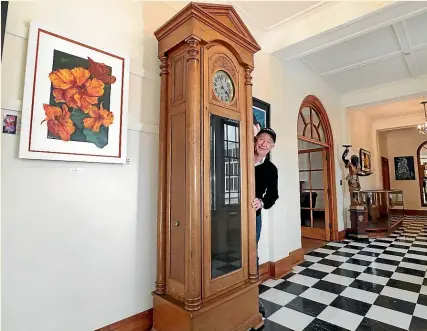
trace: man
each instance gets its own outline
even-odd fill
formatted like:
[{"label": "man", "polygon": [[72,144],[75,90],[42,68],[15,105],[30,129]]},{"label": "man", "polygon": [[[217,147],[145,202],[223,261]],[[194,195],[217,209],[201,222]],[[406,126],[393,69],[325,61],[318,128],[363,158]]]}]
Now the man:
[{"label": "man", "polygon": [[[254,154],[255,172],[255,198],[252,203],[252,207],[256,212],[256,238],[257,248],[260,237],[262,224],[261,210],[271,208],[279,197],[278,194],[278,171],[275,165],[265,158],[274,147],[276,140],[276,133],[270,128],[262,128],[257,134],[255,138]],[[260,300],[259,305],[260,313],[265,314],[264,308]],[[259,259],[257,256],[257,267],[259,270]]]}]

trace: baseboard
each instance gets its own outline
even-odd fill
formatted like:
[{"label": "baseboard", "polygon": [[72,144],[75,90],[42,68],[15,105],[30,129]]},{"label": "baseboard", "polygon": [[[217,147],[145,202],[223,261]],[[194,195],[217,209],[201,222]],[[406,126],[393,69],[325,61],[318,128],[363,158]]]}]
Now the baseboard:
[{"label": "baseboard", "polygon": [[292,270],[292,260],[290,256],[288,256],[284,258],[274,262],[270,262],[272,267],[270,269],[270,276],[275,279],[280,279]]},{"label": "baseboard", "polygon": [[345,230],[339,231],[338,236],[338,240],[341,241],[345,239],[347,235],[348,229],[343,229]]},{"label": "baseboard", "polygon": [[[260,277],[264,280],[271,278],[275,279],[279,279],[287,274],[292,271],[292,267],[304,261],[304,250],[301,248],[293,251],[289,253],[289,256],[274,262],[269,262],[265,263],[260,266]],[[269,274],[266,274],[268,270]]]},{"label": "baseboard", "polygon": [[423,210],[406,210],[405,208],[405,215],[414,216],[427,216],[427,209]]},{"label": "baseboard", "polygon": [[153,310],[152,308],[145,311],[127,318],[96,330],[95,331],[150,331],[153,324]]},{"label": "baseboard", "polygon": [[259,266],[259,275],[262,280],[263,281],[264,281],[271,278],[270,273],[271,266],[271,262],[265,262]]},{"label": "baseboard", "polygon": [[295,250],[291,252],[290,251],[289,257],[290,255],[291,259],[292,266],[296,265],[304,261],[304,249],[302,248],[298,248],[300,249]]}]

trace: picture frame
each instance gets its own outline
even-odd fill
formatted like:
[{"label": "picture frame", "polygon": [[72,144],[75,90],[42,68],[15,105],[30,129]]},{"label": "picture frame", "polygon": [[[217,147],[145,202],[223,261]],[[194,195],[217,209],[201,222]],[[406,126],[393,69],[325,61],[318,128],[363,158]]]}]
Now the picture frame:
[{"label": "picture frame", "polygon": [[414,157],[412,156],[401,156],[399,157],[394,157],[395,173],[395,179],[398,180],[415,180],[415,172]]},{"label": "picture frame", "polygon": [[16,134],[17,132],[18,121],[18,117],[17,115],[9,114],[3,114],[3,118],[2,133],[9,134]]},{"label": "picture frame", "polygon": [[7,18],[9,1],[1,1],[1,58],[2,56],[4,44],[5,33]]},{"label": "picture frame", "polygon": [[19,158],[87,162],[118,163],[126,163],[128,107],[129,75],[129,58],[125,55],[117,55],[112,52],[85,44],[32,21],[30,27],[24,91]]},{"label": "picture frame", "polygon": [[254,97],[253,98],[253,109],[254,131],[254,137],[260,129],[267,127],[270,127],[270,104]]},{"label": "picture frame", "polygon": [[[261,128],[270,127],[270,104],[257,98],[253,97],[253,118],[254,134],[254,138]],[[270,156],[271,152],[267,155],[267,159],[270,160]]]},{"label": "picture frame", "polygon": [[371,172],[372,170],[372,163],[371,154],[369,151],[362,148],[360,148],[359,153],[360,166],[362,171],[365,172]]}]

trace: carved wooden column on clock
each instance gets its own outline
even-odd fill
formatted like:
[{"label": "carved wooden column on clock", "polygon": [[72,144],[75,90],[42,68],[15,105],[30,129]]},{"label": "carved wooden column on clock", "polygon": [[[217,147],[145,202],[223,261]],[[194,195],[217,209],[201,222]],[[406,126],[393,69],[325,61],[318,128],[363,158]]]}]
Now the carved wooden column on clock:
[{"label": "carved wooden column on clock", "polygon": [[159,144],[158,244],[156,289],[153,293],[154,309],[153,331],[173,331],[246,330],[250,328],[258,329],[264,324],[258,310],[258,286],[255,213],[250,206],[255,195],[253,149],[252,71],[254,67],[253,55],[261,49],[232,6],[196,3],[191,3],[155,32],[161,64],[161,90]]},{"label": "carved wooden column on clock", "polygon": [[158,194],[158,203],[157,244],[157,276],[155,292],[160,295],[164,294],[166,289],[166,201],[167,197],[166,174],[166,160],[165,156],[167,153],[167,101],[168,97],[167,93],[168,75],[168,69],[167,56],[162,55],[160,58],[161,63],[160,68],[161,86],[160,109],[160,122],[164,124],[159,127],[159,154],[158,161],[159,165]]},{"label": "carved wooden column on clock", "polygon": [[[251,207],[248,211],[249,233],[248,232],[249,241],[249,281],[254,282],[258,280],[257,259],[256,232],[256,213]],[[253,114],[252,91],[252,78],[251,74],[254,69],[246,66],[245,71],[246,104],[247,120],[247,136],[249,137],[253,136]],[[248,153],[247,157],[248,161],[248,186],[249,192],[255,192],[255,181],[254,158],[253,153]],[[253,140],[247,139],[248,150],[253,150]],[[252,194],[249,198],[251,202],[256,196]]]},{"label": "carved wooden column on clock", "polygon": [[200,308],[201,304],[201,227],[201,145],[200,137],[201,135],[200,119],[201,121],[200,74],[200,39],[192,36],[186,40],[187,48],[187,72],[186,76],[187,80],[186,135],[187,147],[186,168],[187,190],[186,195],[188,198],[187,202],[188,224],[185,238],[186,250],[186,255],[189,261],[186,265],[185,296],[185,308],[188,310],[196,310]]}]

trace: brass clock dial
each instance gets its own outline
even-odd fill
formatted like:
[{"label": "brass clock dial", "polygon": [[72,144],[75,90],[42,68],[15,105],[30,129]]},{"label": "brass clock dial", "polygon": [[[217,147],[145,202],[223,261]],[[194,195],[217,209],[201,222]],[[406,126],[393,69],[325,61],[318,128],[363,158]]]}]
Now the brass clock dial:
[{"label": "brass clock dial", "polygon": [[219,100],[227,103],[231,102],[234,98],[235,91],[234,90],[234,85],[232,80],[228,73],[222,70],[217,70],[213,76],[213,90],[215,95]]}]

